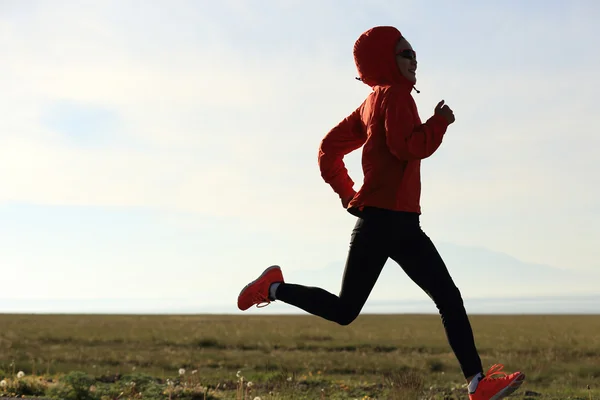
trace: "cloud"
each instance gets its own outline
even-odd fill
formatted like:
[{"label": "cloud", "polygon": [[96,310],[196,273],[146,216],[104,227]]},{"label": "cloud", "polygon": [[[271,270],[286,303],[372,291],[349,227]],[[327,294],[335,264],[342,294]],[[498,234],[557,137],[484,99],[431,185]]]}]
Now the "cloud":
[{"label": "cloud", "polygon": [[[240,218],[272,231],[281,230],[311,240],[333,241],[352,221],[339,206],[337,196],[322,182],[316,163],[317,145],[325,133],[362,101],[369,89],[355,80],[350,48],[362,26],[368,27],[390,3],[380,2],[364,14],[352,5],[342,7],[348,23],[332,22],[332,16],[340,17],[340,6],[285,2],[272,10],[236,2],[201,7],[191,2],[169,7],[146,3],[105,2],[84,6],[58,2],[50,6],[39,1],[29,13],[17,7],[0,19],[0,50],[10,56],[0,65],[1,109],[9,110],[0,121],[0,170],[11,172],[3,177],[0,201],[46,204],[138,207]],[[504,14],[500,22],[464,17],[464,29],[451,28],[439,19],[424,27],[398,10],[392,14],[422,48],[417,101],[424,120],[442,97],[456,110],[457,123],[451,127],[439,153],[423,163],[424,210],[445,222],[449,213],[468,218],[471,224],[486,216],[489,225],[486,235],[467,228],[464,239],[473,242],[488,234],[504,246],[518,246],[513,239],[503,239],[494,233],[511,215],[515,230],[547,238],[550,222],[542,223],[547,215],[588,209],[600,200],[600,193],[591,185],[597,173],[592,161],[599,141],[589,118],[598,84],[595,74],[600,60],[587,51],[597,38],[579,35],[592,30],[584,10],[572,9],[565,25],[552,25],[560,15],[534,16],[481,7],[468,9],[474,15]],[[46,118],[59,103],[110,110],[120,119],[108,148],[98,149],[63,141],[63,129]],[[357,189],[362,179],[359,152],[346,158]],[[405,11],[424,17],[427,10],[412,2]],[[318,18],[314,29],[308,28],[302,15]],[[533,214],[539,229],[518,218]],[[588,243],[599,237],[593,230],[578,243]],[[434,229],[450,237],[452,229],[435,224]],[[593,213],[580,211],[577,221],[587,221]],[[471,35],[476,27],[486,27],[485,34]],[[571,49],[574,58],[565,57],[562,49]],[[552,243],[564,236],[558,227]],[[584,254],[592,254],[592,244],[585,244]],[[539,41],[552,30],[552,40]],[[557,250],[548,250],[547,257],[556,256]],[[330,221],[329,226],[311,221]]]},{"label": "cloud", "polygon": [[[249,61],[240,66],[243,55],[203,47],[209,40],[162,48],[156,52],[133,51],[137,45],[147,45],[128,36],[115,36],[126,26],[110,23],[106,10],[97,10],[99,17],[76,10],[68,10],[76,24],[65,24],[49,30],[49,17],[60,15],[60,11],[43,10],[43,18],[33,18],[41,24],[9,25],[9,29],[19,41],[5,41],[1,44],[15,55],[6,67],[6,87],[9,95],[4,106],[15,112],[1,122],[6,133],[1,139],[3,147],[12,151],[0,160],[3,169],[12,171],[0,193],[0,200],[52,204],[134,206],[237,216],[252,214],[283,217],[293,209],[300,210],[316,197],[310,193],[293,192],[289,189],[295,172],[309,169],[303,164],[290,169],[286,162],[289,144],[303,142],[301,137],[292,137],[302,128],[290,129],[285,116],[297,115],[304,100],[293,100],[319,85],[318,79],[307,86],[304,82],[287,83],[285,90],[272,82],[285,82],[294,60],[274,60],[266,70],[262,63]],[[46,117],[65,102],[72,108],[82,108],[89,104],[117,112],[122,124],[111,147],[102,150],[82,147],[61,141],[64,129]],[[305,145],[316,186],[320,178],[316,166],[316,150],[322,131],[314,134],[313,144]],[[308,66],[308,59],[296,63],[296,68],[303,63],[314,71],[321,66]],[[329,75],[335,73],[333,66],[324,62]],[[138,37],[141,31],[134,31],[131,36]],[[278,191],[270,182],[284,188]],[[172,30],[162,31],[173,36]]]},{"label": "cloud", "polygon": [[41,123],[50,130],[58,134],[62,134],[66,142],[81,146],[100,146],[119,140],[120,120],[119,115],[112,110],[85,104],[75,104],[67,102],[58,102],[55,106],[51,107],[43,117]]}]

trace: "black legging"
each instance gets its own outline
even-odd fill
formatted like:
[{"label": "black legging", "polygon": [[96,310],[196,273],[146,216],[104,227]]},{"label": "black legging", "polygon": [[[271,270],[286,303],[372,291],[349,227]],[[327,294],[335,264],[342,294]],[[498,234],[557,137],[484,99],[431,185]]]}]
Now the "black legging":
[{"label": "black legging", "polygon": [[307,312],[342,325],[348,325],[359,315],[388,258],[392,259],[399,264],[410,278],[428,294],[438,308],[449,343],[457,358],[465,377],[469,377],[483,371],[481,361],[477,352],[471,327],[459,290],[454,283],[441,257],[431,240],[421,229],[419,215],[415,213],[397,212],[373,208],[365,208],[360,215],[351,236],[351,240],[339,297],[321,288],[304,286],[290,283],[283,283],[277,288],[276,299],[300,308]]}]

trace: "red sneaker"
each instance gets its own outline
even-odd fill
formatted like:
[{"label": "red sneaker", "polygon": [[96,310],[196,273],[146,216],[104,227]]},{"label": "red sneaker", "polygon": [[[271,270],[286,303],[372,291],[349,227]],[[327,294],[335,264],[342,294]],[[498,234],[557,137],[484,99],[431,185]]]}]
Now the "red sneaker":
[{"label": "red sneaker", "polygon": [[256,304],[259,308],[267,305],[272,301],[269,295],[270,284],[280,282],[281,284],[284,280],[281,270],[279,266],[271,266],[264,271],[257,279],[251,282],[243,288],[238,296],[238,308],[243,311],[249,309],[251,306]]},{"label": "red sneaker", "polygon": [[469,400],[498,400],[507,397],[519,388],[525,379],[525,375],[520,372],[515,372],[509,375],[500,371],[505,367],[501,364],[494,364],[487,372],[484,378],[480,380],[474,393],[469,393]]}]

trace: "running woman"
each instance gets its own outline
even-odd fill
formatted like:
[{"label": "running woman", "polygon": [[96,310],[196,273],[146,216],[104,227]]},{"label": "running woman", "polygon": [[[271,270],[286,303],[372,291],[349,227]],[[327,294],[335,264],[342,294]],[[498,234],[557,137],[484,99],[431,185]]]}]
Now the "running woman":
[{"label": "running woman", "polygon": [[[422,160],[431,156],[440,146],[447,129],[455,120],[453,111],[441,100],[426,123],[421,122],[411,91],[415,89],[417,64],[415,51],[398,29],[388,26],[378,26],[364,32],[354,44],[353,53],[360,80],[373,89],[361,105],[326,134],[320,145],[318,159],[322,177],[340,197],[343,207],[358,219],[352,232],[339,297],[319,287],[311,287],[285,282],[280,267],[276,265],[268,268],[256,279],[244,287],[238,297],[238,308],[245,311],[255,304],[259,307],[278,300],[340,325],[348,325],[358,317],[389,257],[398,263],[405,272],[432,300],[439,311],[448,341],[467,381],[470,400],[496,400],[506,397],[520,387],[525,377],[521,372],[505,373],[502,364],[494,364],[484,375],[481,361],[474,342],[474,337],[461,295],[435,246],[420,227],[421,197],[420,165]],[[343,156],[363,146],[362,159],[364,178],[362,187],[356,193],[343,161]]]}]

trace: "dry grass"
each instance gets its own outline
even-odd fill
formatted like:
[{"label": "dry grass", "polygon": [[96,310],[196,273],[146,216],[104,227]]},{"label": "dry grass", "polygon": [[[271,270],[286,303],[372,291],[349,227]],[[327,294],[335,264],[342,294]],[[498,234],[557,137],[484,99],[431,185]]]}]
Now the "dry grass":
[{"label": "dry grass", "polygon": [[[447,343],[439,317],[431,315],[363,315],[347,328],[310,316],[261,316],[254,312],[241,316],[190,316],[0,315],[0,370],[5,378],[11,378],[19,369],[27,375],[50,377],[77,370],[85,372],[96,378],[116,381],[120,376],[141,373],[150,375],[166,386],[167,379],[181,383],[179,369],[184,368],[188,380],[192,370],[197,384],[210,391],[212,398],[245,398],[346,399],[465,399],[463,380],[457,363]],[[484,367],[500,361],[507,370],[522,369],[527,375],[527,382],[514,399],[600,399],[600,316],[472,316],[471,319]],[[176,384],[171,397],[177,397]]]}]

